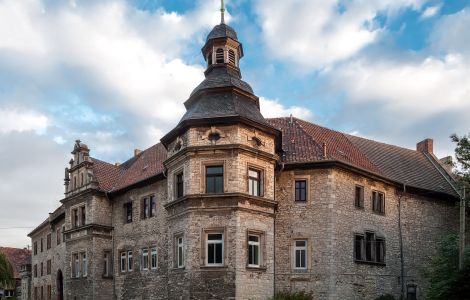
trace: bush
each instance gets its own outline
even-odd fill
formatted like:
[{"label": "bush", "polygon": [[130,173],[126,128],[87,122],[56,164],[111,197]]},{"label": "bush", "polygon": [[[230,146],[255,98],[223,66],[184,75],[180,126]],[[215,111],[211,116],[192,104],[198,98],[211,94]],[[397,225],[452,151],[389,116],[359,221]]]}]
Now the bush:
[{"label": "bush", "polygon": [[395,300],[395,297],[394,296],[389,294],[384,294],[386,295],[382,295],[374,299],[377,300]]},{"label": "bush", "polygon": [[293,292],[295,293],[289,292],[279,292],[281,293],[277,293],[275,297],[269,299],[272,300],[313,300],[313,296],[304,292]]}]

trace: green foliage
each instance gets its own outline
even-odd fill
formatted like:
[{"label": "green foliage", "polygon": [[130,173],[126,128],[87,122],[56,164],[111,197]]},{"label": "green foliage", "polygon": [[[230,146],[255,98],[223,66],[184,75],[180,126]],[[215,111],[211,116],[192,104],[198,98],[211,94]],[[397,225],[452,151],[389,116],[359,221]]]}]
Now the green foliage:
[{"label": "green foliage", "polygon": [[275,297],[269,299],[272,300],[313,300],[313,296],[304,292],[293,292],[295,293],[289,292],[279,292],[281,293],[277,293]]},{"label": "green foliage", "polygon": [[457,161],[455,164],[457,174],[468,184],[470,184],[470,134],[468,135],[459,136],[453,133],[450,137],[453,142],[456,143],[455,156]]},{"label": "green foliage", "polygon": [[386,295],[382,295],[374,299],[377,300],[396,300],[394,296],[389,294],[384,294]]},{"label": "green foliage", "polygon": [[462,271],[458,271],[459,250],[458,235],[451,234],[443,237],[438,241],[438,250],[436,255],[432,259],[429,268],[425,270],[425,276],[428,280],[430,284],[426,292],[426,299],[433,300],[443,300],[452,299],[457,300],[470,299],[470,252],[468,248],[465,255],[464,267]]},{"label": "green foliage", "polygon": [[6,288],[9,287],[14,286],[15,282],[14,278],[13,277],[13,269],[6,256],[3,252],[0,252],[0,287]]}]

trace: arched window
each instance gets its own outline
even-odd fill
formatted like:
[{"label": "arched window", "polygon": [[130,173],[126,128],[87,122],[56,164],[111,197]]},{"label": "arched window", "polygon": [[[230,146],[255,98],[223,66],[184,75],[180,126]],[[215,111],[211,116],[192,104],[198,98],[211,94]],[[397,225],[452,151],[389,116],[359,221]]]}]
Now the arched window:
[{"label": "arched window", "polygon": [[212,59],[213,52],[211,51],[208,55],[207,60],[208,66],[212,65],[213,60]]},{"label": "arched window", "polygon": [[232,65],[236,66],[236,59],[235,52],[233,50],[229,50],[229,61]]},{"label": "arched window", "polygon": [[222,63],[224,63],[224,50],[222,48],[218,48],[216,51],[216,62],[217,64]]}]

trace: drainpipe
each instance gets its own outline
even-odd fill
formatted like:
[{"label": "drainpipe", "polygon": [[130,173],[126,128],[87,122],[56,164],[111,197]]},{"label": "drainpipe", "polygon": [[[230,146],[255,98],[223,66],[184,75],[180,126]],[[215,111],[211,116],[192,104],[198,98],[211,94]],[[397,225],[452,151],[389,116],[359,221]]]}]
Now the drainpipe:
[{"label": "drainpipe", "polygon": [[406,299],[405,294],[405,265],[404,261],[403,242],[402,228],[401,219],[401,202],[402,198],[406,192],[406,186],[407,185],[403,184],[403,195],[399,195],[398,198],[398,221],[399,237],[400,259],[400,272],[401,294],[401,299]]}]

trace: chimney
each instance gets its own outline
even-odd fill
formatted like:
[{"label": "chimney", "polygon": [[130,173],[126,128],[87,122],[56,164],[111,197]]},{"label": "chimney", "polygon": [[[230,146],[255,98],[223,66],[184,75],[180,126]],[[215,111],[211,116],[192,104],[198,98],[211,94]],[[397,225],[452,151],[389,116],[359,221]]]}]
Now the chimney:
[{"label": "chimney", "polygon": [[136,156],[140,154],[141,152],[142,154],[142,150],[138,149],[135,149],[134,152],[134,156]]},{"label": "chimney", "polygon": [[433,140],[429,138],[428,138],[424,140],[418,143],[417,142],[416,150],[418,151],[432,154],[433,152]]}]

